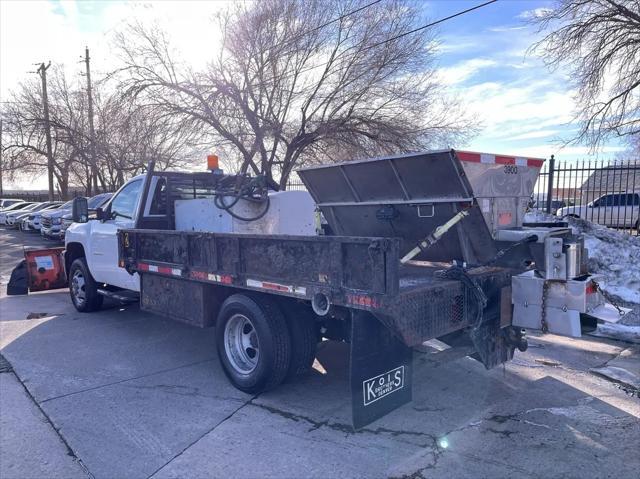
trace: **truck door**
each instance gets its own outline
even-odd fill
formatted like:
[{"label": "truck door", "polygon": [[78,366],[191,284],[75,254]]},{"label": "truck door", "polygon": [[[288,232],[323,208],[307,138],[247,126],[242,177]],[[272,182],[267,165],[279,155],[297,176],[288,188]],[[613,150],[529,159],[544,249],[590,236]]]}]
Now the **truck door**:
[{"label": "truck door", "polygon": [[90,244],[89,267],[96,281],[135,291],[139,290],[139,279],[137,274],[132,276],[118,266],[118,256],[117,233],[118,229],[133,228],[135,223],[135,216],[143,182],[142,178],[131,181],[118,191],[107,206],[105,212],[110,215],[108,220],[93,222],[89,240]]}]

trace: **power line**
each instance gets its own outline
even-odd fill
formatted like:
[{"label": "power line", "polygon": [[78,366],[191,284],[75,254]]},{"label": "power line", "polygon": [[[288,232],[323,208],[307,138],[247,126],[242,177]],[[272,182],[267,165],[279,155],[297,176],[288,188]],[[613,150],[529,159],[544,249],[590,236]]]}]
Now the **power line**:
[{"label": "power line", "polygon": [[328,21],[325,23],[308,30],[295,35],[291,38],[279,43],[267,47],[267,49],[273,49],[287,44],[297,39],[305,36],[316,31],[326,27],[349,16],[364,10],[376,4],[381,2],[383,0],[375,0],[375,1],[341,15],[340,16]]},{"label": "power line", "polygon": [[[365,51],[393,41],[406,36],[431,27],[442,23],[457,17],[487,6],[498,1],[499,0],[490,0],[483,3],[455,13],[411,30],[397,35],[365,47],[360,51]],[[303,73],[318,68],[329,65],[331,61],[326,62],[303,68],[299,71],[295,73],[291,73],[283,75],[279,78],[284,78]],[[355,47],[352,46],[345,49],[345,51]],[[272,80],[264,83],[271,83],[274,81]]]},{"label": "power line", "polygon": [[[366,51],[384,44],[426,29],[460,16],[487,6],[498,1],[499,0],[490,0],[485,2],[447,16],[413,29],[407,32],[404,32],[376,43],[367,46],[361,49],[361,51]],[[298,71],[282,75],[280,79],[286,78],[320,68],[328,65],[332,63],[332,61],[328,61],[303,68]],[[262,81],[262,85],[273,85],[275,79]],[[351,45],[341,52],[341,54],[355,47]],[[372,4],[360,8],[366,8]],[[344,16],[351,14],[347,13]],[[334,20],[337,21],[340,17]]]},{"label": "power line", "polygon": [[395,36],[391,38],[372,45],[366,48],[373,48],[380,45],[403,37],[409,35],[444,22],[457,17],[478,9],[486,6],[493,3],[497,2],[499,0],[489,0],[484,3],[474,6],[446,17],[440,19],[412,30]]}]

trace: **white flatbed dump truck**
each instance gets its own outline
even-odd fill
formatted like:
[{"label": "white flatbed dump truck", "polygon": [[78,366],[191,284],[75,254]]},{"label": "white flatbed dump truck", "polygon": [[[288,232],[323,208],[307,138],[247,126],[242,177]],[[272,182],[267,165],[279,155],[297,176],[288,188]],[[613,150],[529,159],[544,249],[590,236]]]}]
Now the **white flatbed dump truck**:
[{"label": "white flatbed dump truck", "polygon": [[[66,232],[64,263],[72,301],[79,312],[98,310],[105,296],[139,295],[141,309],[200,327],[215,326],[217,352],[227,377],[238,389],[252,394],[268,390],[311,369],[317,344],[322,338],[350,342],[350,379],[354,428],[361,428],[412,399],[413,349],[434,337],[491,368],[511,359],[515,349],[527,349],[524,327],[580,337],[582,327],[599,320],[618,320],[618,314],[606,302],[586,268],[587,250],[566,225],[523,224],[524,214],[543,160],[451,150],[443,150],[312,167],[297,172],[309,192],[269,192],[261,178],[223,174],[218,169],[203,173],[155,172],[151,163],[147,174],[129,180],[91,220],[84,200],[74,201],[74,223]],[[324,235],[315,230],[319,211],[326,220]]]}]

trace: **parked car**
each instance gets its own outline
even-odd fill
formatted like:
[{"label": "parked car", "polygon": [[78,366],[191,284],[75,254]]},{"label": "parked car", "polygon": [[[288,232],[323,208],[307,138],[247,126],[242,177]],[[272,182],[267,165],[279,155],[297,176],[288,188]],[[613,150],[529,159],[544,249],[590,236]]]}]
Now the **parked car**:
[{"label": "parked car", "polygon": [[14,204],[23,202],[23,200],[19,199],[0,199],[0,210],[1,210],[10,206]]},{"label": "parked car", "polygon": [[7,216],[6,222],[9,227],[15,228],[19,228],[20,225],[23,219],[29,216],[29,214],[36,212],[41,211],[55,203],[53,202],[42,202],[38,203],[35,203],[21,210],[16,211],[8,213]]},{"label": "parked car", "polygon": [[[89,208],[90,217],[94,218],[93,212],[94,214],[96,209],[104,205],[113,195],[112,193],[105,193],[103,194],[94,196],[90,199],[88,204]],[[63,234],[66,234],[66,231],[73,222],[72,215],[70,211],[62,217],[62,230]]]},{"label": "parked car", "polygon": [[[63,217],[71,213],[71,207],[72,201],[69,201],[56,210],[48,212],[44,212],[41,217],[40,224],[40,232],[42,236],[49,239],[60,240],[64,238],[66,228],[63,224]],[[91,197],[88,201],[89,209],[95,209],[103,205],[112,195],[112,193],[103,193]]]},{"label": "parked car", "polygon": [[55,210],[59,208],[63,205],[63,202],[53,202],[53,203],[42,209],[40,211],[34,212],[33,211],[28,214],[21,216],[20,221],[19,229],[23,231],[40,231],[40,223],[41,215],[46,211],[50,211]]},{"label": "parked car", "polygon": [[585,205],[570,206],[558,209],[556,215],[561,218],[574,217],[581,218],[601,225],[615,227],[639,227],[640,211],[640,192],[634,192],[632,193],[626,193],[606,194]]},{"label": "parked car", "polygon": [[71,212],[72,201],[68,201],[55,210],[42,212],[40,219],[40,234],[44,237],[50,239],[61,239],[60,231],[61,219],[65,214]]},{"label": "parked car", "polygon": [[18,202],[20,203],[15,203],[0,211],[0,225],[6,225],[7,215],[11,212],[21,210],[33,204],[33,202]]}]

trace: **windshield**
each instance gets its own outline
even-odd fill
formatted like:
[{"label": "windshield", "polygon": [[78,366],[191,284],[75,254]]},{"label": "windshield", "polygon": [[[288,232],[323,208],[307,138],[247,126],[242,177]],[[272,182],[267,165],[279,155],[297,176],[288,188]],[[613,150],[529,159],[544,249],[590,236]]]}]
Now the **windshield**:
[{"label": "windshield", "polygon": [[35,203],[34,203],[20,209],[22,211],[26,212],[35,210],[41,204]]},{"label": "windshield", "polygon": [[24,208],[24,207],[29,204],[21,203],[16,203],[10,206],[9,206],[2,211],[7,211],[16,210]]},{"label": "windshield", "polygon": [[[43,210],[51,206],[49,203],[42,203],[40,204],[36,204],[32,209],[28,210],[28,211],[34,211],[34,212],[38,211]],[[25,211],[27,211],[27,210],[26,208]]]},{"label": "windshield", "polygon": [[102,193],[104,194],[100,194],[93,197],[88,200],[88,205],[89,209],[95,209],[103,205],[112,195],[111,193]]}]

